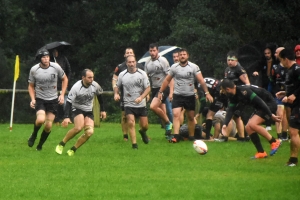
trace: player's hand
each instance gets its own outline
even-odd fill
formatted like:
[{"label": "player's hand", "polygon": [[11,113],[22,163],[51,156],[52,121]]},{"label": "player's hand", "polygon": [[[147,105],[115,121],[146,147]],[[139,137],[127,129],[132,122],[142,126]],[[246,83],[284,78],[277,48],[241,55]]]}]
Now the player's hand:
[{"label": "player's hand", "polygon": [[288,98],[286,96],[282,98],[282,102],[284,103],[288,103]]},{"label": "player's hand", "polygon": [[211,104],[213,102],[213,98],[210,94],[206,94],[206,101],[209,101]]},{"label": "player's hand", "polygon": [[63,105],[64,103],[64,95],[60,95],[58,98],[58,103],[59,105]]},{"label": "player's hand", "polygon": [[161,102],[163,98],[163,94],[159,92],[158,93],[157,97]]},{"label": "player's hand", "polygon": [[291,95],[287,97],[287,102],[291,104],[293,103],[296,98],[294,94]]},{"label": "player's hand", "polygon": [[118,94],[114,94],[114,99],[115,101],[119,101],[120,99],[120,95]]},{"label": "player's hand", "polygon": [[150,95],[148,94],[147,94],[146,99],[147,103],[150,99]]},{"label": "player's hand", "polygon": [[277,115],[272,114],[272,116],[271,116],[274,121],[277,122],[281,122],[282,120],[280,116],[275,116]]},{"label": "player's hand", "polygon": [[71,118],[65,118],[61,124],[61,126],[66,128],[67,127],[68,127],[69,122],[71,124],[72,123],[70,119]]},{"label": "player's hand", "polygon": [[226,138],[227,134],[227,127],[228,126],[224,125],[223,124],[221,132],[223,136],[225,136]]},{"label": "player's hand", "polygon": [[107,112],[104,111],[100,112],[100,119],[104,119],[102,120],[106,119],[106,113]]},{"label": "player's hand", "polygon": [[36,100],[32,100],[30,103],[30,107],[34,109],[35,109]]},{"label": "player's hand", "polygon": [[169,100],[170,102],[173,101],[173,93],[170,92],[169,95]]},{"label": "player's hand", "polygon": [[136,100],[135,98],[135,103],[137,103],[138,104],[142,102],[140,101],[144,100],[140,97],[139,96]]},{"label": "player's hand", "polygon": [[282,99],[285,95],[285,91],[280,91],[275,94],[278,99]]},{"label": "player's hand", "polygon": [[258,76],[260,74],[256,71],[254,71],[252,75],[254,76]]}]

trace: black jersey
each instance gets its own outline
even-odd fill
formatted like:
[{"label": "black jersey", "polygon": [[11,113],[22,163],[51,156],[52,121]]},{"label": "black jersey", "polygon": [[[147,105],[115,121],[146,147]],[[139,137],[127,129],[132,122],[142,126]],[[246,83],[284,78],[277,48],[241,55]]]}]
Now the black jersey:
[{"label": "black jersey", "polygon": [[273,97],[268,91],[263,88],[258,88],[260,87],[252,85],[250,86],[246,85],[242,85],[240,86],[236,86],[236,94],[232,96],[229,96],[229,104],[226,117],[225,123],[227,126],[229,122],[233,115],[234,111],[238,108],[238,104],[249,105],[253,107],[257,110],[263,110],[266,115],[271,116],[272,114],[271,109],[270,111],[269,107],[277,107],[276,102]]},{"label": "black jersey", "polygon": [[[127,69],[127,67],[126,62],[124,62],[120,64],[115,68],[114,73],[116,76],[119,76],[120,73],[126,69]],[[142,70],[144,70],[144,66],[140,63],[136,63],[136,67]]]},{"label": "black jersey", "polygon": [[[205,77],[204,79],[204,83],[205,82],[209,92],[210,93],[212,97],[215,97],[219,95],[220,93],[220,81],[217,79],[209,77]],[[197,84],[197,88],[198,96],[200,97],[204,97],[205,95],[200,83]]]},{"label": "black jersey", "polygon": [[273,92],[274,94],[280,91],[285,91],[285,82],[286,72],[287,72],[286,68],[285,68],[279,64],[278,65],[274,65],[272,68],[271,75],[271,80],[274,87],[273,88]]},{"label": "black jersey", "polygon": [[297,97],[296,98],[292,105],[295,106],[295,105],[299,105],[300,101],[300,65],[299,65],[295,63],[287,70],[285,83],[286,87],[286,96],[289,96],[293,94]]},{"label": "black jersey", "polygon": [[244,74],[246,74],[247,76],[247,74],[244,68],[238,63],[236,67],[227,67],[225,70],[224,78],[226,78],[233,81],[235,84],[236,85],[241,85],[246,84],[242,82],[239,77]]}]

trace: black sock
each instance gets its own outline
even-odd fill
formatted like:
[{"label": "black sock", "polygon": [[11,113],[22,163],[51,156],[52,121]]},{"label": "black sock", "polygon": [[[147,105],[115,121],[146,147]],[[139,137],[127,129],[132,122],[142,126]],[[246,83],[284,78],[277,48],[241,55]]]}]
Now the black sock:
[{"label": "black sock", "polygon": [[62,140],[59,144],[59,145],[64,146],[65,146],[65,144]]},{"label": "black sock", "polygon": [[34,129],[32,134],[36,136],[38,132],[41,127],[42,126],[37,126],[34,122]]},{"label": "black sock", "polygon": [[256,133],[251,133],[253,134],[249,135],[251,139],[251,140],[256,148],[257,150],[257,152],[262,153],[264,152],[264,150],[260,141],[259,135],[255,132]]},{"label": "black sock", "polygon": [[124,138],[128,139],[128,134],[124,134],[123,137]]},{"label": "black sock", "polygon": [[269,142],[270,144],[276,142],[276,139],[272,136],[271,140],[269,140]]},{"label": "black sock", "polygon": [[282,137],[282,133],[277,133],[277,137],[278,139]]},{"label": "black sock", "polygon": [[206,135],[206,139],[209,139],[210,137],[210,133],[212,126],[212,119],[206,119],[206,130],[205,131]]},{"label": "black sock", "polygon": [[289,162],[294,163],[298,164],[296,163],[298,163],[298,158],[296,157],[290,157]]},{"label": "black sock", "polygon": [[70,149],[73,150],[75,153],[77,149],[75,146],[74,146]]},{"label": "black sock", "polygon": [[286,140],[287,136],[287,131],[282,131],[282,138],[285,138]]},{"label": "black sock", "polygon": [[42,147],[42,146],[47,139],[49,135],[51,132],[51,130],[49,133],[45,132],[45,130],[42,131],[44,132],[42,132],[40,140],[38,146],[41,147]]}]

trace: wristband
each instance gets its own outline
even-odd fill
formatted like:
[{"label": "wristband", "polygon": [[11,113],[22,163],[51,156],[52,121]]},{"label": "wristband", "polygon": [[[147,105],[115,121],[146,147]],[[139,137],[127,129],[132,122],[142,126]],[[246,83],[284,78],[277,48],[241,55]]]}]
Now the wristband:
[{"label": "wristband", "polygon": [[209,94],[209,91],[208,91],[204,93],[206,94],[205,95]]}]

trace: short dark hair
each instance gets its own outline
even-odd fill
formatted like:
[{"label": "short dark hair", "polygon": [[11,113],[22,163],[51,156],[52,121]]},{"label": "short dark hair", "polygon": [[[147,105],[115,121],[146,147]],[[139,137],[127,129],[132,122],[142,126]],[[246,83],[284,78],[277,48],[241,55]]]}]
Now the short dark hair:
[{"label": "short dark hair", "polygon": [[235,85],[234,82],[228,79],[222,79],[224,80],[220,82],[222,83],[220,84],[221,88],[225,89],[228,88],[232,88],[230,89],[234,88]]},{"label": "short dark hair", "polygon": [[236,57],[238,60],[238,53],[235,51],[232,50],[227,53],[227,57]]},{"label": "short dark hair", "polygon": [[133,48],[129,47],[126,48],[124,53],[126,53],[126,50],[132,50],[134,52]]},{"label": "short dark hair", "polygon": [[180,48],[178,51],[178,53],[185,52],[189,55],[189,53],[187,49],[185,48]]},{"label": "short dark hair", "polygon": [[156,48],[158,51],[158,44],[156,43],[151,43],[149,46],[149,48],[154,49],[152,48]]},{"label": "short dark hair", "polygon": [[126,63],[127,62],[129,57],[134,57],[136,62],[136,59],[134,55],[128,55],[125,59]]},{"label": "short dark hair", "polygon": [[86,77],[86,75],[87,71],[91,71],[92,73],[92,70],[88,69],[84,69],[81,74],[82,76]]},{"label": "short dark hair", "polygon": [[292,61],[295,60],[295,54],[293,49],[283,49],[281,52],[280,50],[279,57],[283,59],[287,58],[287,59]]}]

